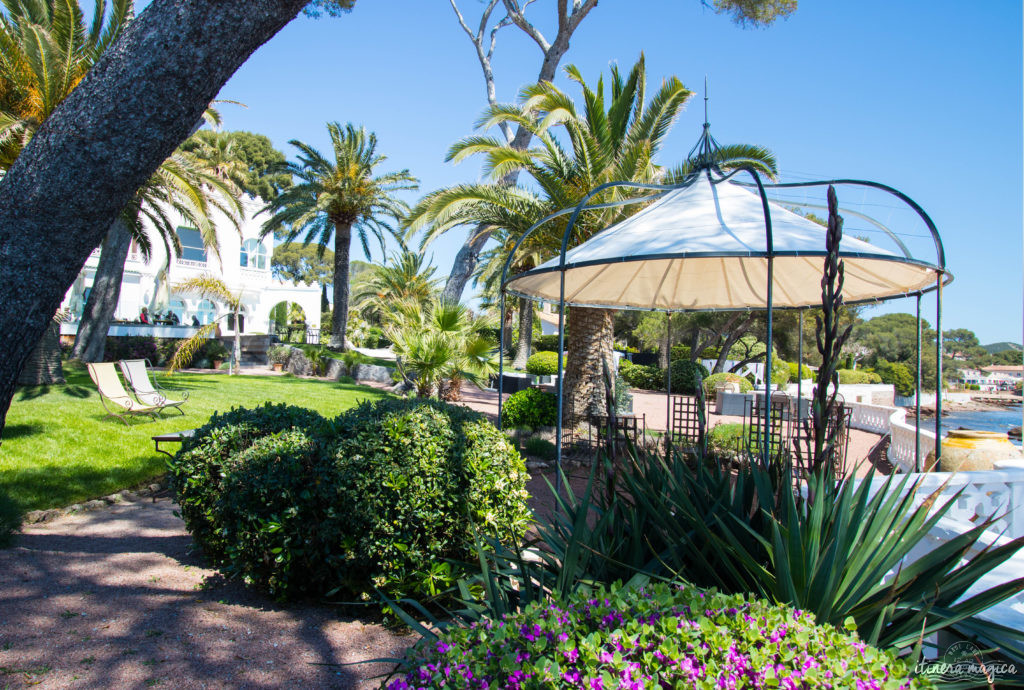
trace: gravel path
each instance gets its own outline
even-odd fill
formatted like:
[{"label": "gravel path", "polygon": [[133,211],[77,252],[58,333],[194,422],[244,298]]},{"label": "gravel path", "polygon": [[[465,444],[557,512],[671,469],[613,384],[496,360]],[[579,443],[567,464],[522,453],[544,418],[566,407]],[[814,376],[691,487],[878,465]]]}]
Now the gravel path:
[{"label": "gravel path", "polygon": [[372,678],[391,669],[387,664],[339,665],[367,659],[398,656],[416,637],[395,634],[379,626],[341,617],[329,607],[307,605],[282,608],[234,583],[226,583],[190,552],[191,540],[168,498],[115,505],[103,510],[66,516],[47,523],[26,526],[13,548],[0,552],[0,687],[88,688],[374,688],[381,682]]}]

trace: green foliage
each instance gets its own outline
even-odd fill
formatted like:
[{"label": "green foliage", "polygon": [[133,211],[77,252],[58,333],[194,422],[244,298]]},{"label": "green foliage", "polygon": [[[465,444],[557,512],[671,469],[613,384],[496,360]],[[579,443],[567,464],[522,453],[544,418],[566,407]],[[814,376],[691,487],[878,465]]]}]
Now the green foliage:
[{"label": "green foliage", "polygon": [[671,361],[682,360],[687,360],[691,359],[691,350],[690,346],[682,344],[674,344],[671,349]]},{"label": "green foliage", "polygon": [[896,394],[902,396],[909,396],[914,394],[915,390],[915,379],[914,375],[908,367],[901,363],[892,363],[880,358],[875,365],[875,370],[882,383],[893,384]]},{"label": "green foliage", "polygon": [[849,687],[928,688],[928,682],[911,678],[907,664],[890,653],[862,644],[855,634],[827,625],[817,625],[812,614],[736,595],[706,593],[689,586],[658,583],[637,589],[616,588],[577,593],[552,603],[535,602],[497,624],[489,620],[472,627],[450,629],[437,640],[424,641],[409,653],[400,671],[405,673],[386,685],[387,690],[406,690],[423,687],[474,687],[481,678],[491,687],[521,687],[518,679],[528,679],[525,687],[549,688],[758,687],[809,687],[829,678],[843,680]]},{"label": "green foliage", "polygon": [[229,576],[241,578],[281,600],[308,597],[370,598],[376,589],[390,596],[433,596],[450,587],[459,571],[448,562],[468,559],[473,525],[509,540],[521,537],[527,524],[525,470],[522,459],[505,438],[478,413],[434,401],[387,399],[353,408],[330,422],[310,411],[282,405],[235,411],[211,419],[169,464],[172,487],[189,531],[211,561]]},{"label": "green foliage", "polygon": [[734,373],[722,372],[707,376],[703,382],[704,391],[706,396],[714,397],[716,387],[719,383],[726,382],[738,384],[740,393],[746,393],[753,390],[753,386],[746,378]]},{"label": "green foliage", "polygon": [[627,360],[622,359],[619,364],[619,374],[632,387],[644,390],[664,390],[665,384],[665,375],[663,370],[655,366],[633,364]]},{"label": "green foliage", "polygon": [[297,242],[284,242],[274,247],[271,265],[273,275],[277,278],[298,283],[326,285],[332,283],[334,268],[334,252],[320,245],[313,246]]},{"label": "green foliage", "polygon": [[[628,519],[642,527],[643,543],[649,544],[647,558],[657,557],[656,569],[697,585],[734,593],[747,592],[812,612],[819,622],[840,626],[851,616],[860,635],[874,645],[910,652],[922,633],[951,627],[963,634],[977,634],[981,626],[970,618],[994,603],[1024,590],[1024,577],[976,597],[960,598],[969,587],[1024,545],[1024,538],[973,556],[968,563],[960,560],[990,525],[987,521],[922,557],[911,567],[899,565],[903,558],[929,539],[929,531],[957,500],[941,501],[937,495],[916,501],[907,476],[893,475],[872,490],[872,477],[833,479],[827,471],[810,475],[804,495],[791,487],[792,465],[766,466],[754,460],[727,471],[719,463],[672,461],[638,452],[616,478],[624,494],[599,507],[599,514],[624,511],[623,500],[637,507]],[[616,550],[606,556],[626,562],[645,560]],[[990,640],[1007,632],[993,625]]]},{"label": "green foliage", "polygon": [[805,363],[800,371],[801,368],[798,362],[792,361],[787,363],[789,370],[789,380],[796,381],[801,378],[815,380],[816,378],[816,372],[813,370]]},{"label": "green foliage", "polygon": [[213,360],[217,359],[222,360],[226,360],[230,355],[228,348],[218,339],[212,338],[206,340],[202,348],[203,357]]},{"label": "green foliage", "polygon": [[269,361],[273,364],[285,364],[289,358],[291,348],[287,346],[279,345],[270,347],[267,351]]},{"label": "green foliage", "polygon": [[739,423],[727,423],[725,424],[719,424],[710,430],[708,437],[708,443],[710,448],[714,450],[726,450],[736,452],[742,451],[746,442],[743,424]]},{"label": "green foliage", "polygon": [[863,370],[841,369],[837,369],[840,384],[875,384],[883,382],[881,377],[876,373]]},{"label": "green foliage", "polygon": [[557,455],[557,448],[551,441],[538,437],[528,437],[524,444],[524,451],[527,455],[549,461],[555,460]]},{"label": "green foliage", "polygon": [[521,427],[529,427],[533,428],[551,426],[557,424],[557,396],[553,393],[548,392],[535,388],[530,388],[516,392],[503,403],[501,416],[502,426],[506,428]]},{"label": "green foliage", "polygon": [[694,395],[701,384],[702,380],[709,375],[708,370],[700,363],[689,360],[678,360],[671,363],[671,389],[674,394]]},{"label": "green foliage", "polygon": [[[538,352],[557,352],[559,336],[556,333],[551,335],[542,335],[534,339],[533,344],[534,350]],[[566,332],[566,342],[568,342],[568,332]]]},{"label": "green foliage", "polygon": [[780,387],[786,386],[790,379],[790,370],[789,363],[776,356],[773,356],[771,382]]},{"label": "green foliage", "polygon": [[[557,352],[551,351],[540,351],[530,356],[527,361],[526,368],[526,372],[534,375],[543,376],[548,376],[557,375],[558,371],[558,356]],[[564,359],[561,366],[566,367]]]},{"label": "green foliage", "polygon": [[7,494],[4,490],[0,489],[0,549],[5,548],[12,543],[15,533],[20,529],[22,518],[21,511],[19,507]]},{"label": "green foliage", "polygon": [[[888,361],[909,363],[915,360],[917,332],[917,322],[914,315],[902,313],[893,313],[878,316],[857,325],[853,331],[852,340],[868,350],[871,354],[867,357],[867,364],[874,364],[877,359],[884,359]],[[925,320],[922,324],[922,347],[923,353],[934,349],[935,332]]]},{"label": "green foliage", "polygon": [[281,190],[288,188],[291,184],[291,177],[279,170],[285,162],[285,155],[274,148],[269,138],[264,135],[245,131],[221,131],[201,130],[182,145],[182,149],[206,159],[212,157],[207,152],[215,152],[219,154],[218,158],[227,158],[237,162],[237,168],[231,176],[232,181],[250,196],[268,200],[275,198]]},{"label": "green foliage", "polygon": [[161,364],[168,359],[166,352],[168,348],[176,347],[180,340],[158,340],[152,336],[107,336],[105,350],[105,358],[109,361],[115,361],[123,359],[147,359],[154,364]]}]

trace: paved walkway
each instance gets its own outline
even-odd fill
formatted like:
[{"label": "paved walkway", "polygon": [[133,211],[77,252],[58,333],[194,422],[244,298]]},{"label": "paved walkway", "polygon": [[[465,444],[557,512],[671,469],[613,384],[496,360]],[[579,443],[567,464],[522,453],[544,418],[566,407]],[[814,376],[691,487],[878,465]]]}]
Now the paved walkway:
[{"label": "paved walkway", "polygon": [[[878,462],[879,445],[882,440],[880,435],[851,428],[847,457],[849,463],[853,463],[857,476],[865,476],[873,461]],[[644,416],[647,430],[666,431],[668,417],[665,394],[656,392],[633,390],[633,409],[635,414]],[[481,390],[467,384],[463,390],[463,399],[461,404],[488,415],[493,420],[497,419],[497,391]],[[727,423],[742,423],[744,418],[737,416],[726,416],[708,413],[708,429]],[[506,401],[510,394],[505,394]]]},{"label": "paved walkway", "polygon": [[169,499],[147,499],[25,527],[12,548],[0,551],[0,687],[91,688],[377,688],[380,681],[372,677],[390,669],[390,664],[343,665],[372,658],[397,657],[416,637],[395,634],[379,626],[340,616],[334,608],[309,604],[282,607],[234,582],[228,583],[203,563]]}]

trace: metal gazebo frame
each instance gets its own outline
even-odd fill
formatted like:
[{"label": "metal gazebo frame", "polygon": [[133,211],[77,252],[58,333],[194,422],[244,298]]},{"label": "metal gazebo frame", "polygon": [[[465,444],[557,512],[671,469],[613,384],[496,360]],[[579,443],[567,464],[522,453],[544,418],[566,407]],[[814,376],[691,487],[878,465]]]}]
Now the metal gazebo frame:
[{"label": "metal gazebo frame", "polygon": [[[935,224],[921,206],[901,192],[887,185],[867,180],[840,179],[790,183],[766,183],[751,164],[742,164],[725,173],[717,164],[720,147],[710,133],[710,125],[705,121],[702,135],[688,157],[692,162],[692,170],[681,183],[668,185],[615,181],[602,184],[584,196],[576,205],[562,209],[539,220],[517,240],[503,266],[500,287],[501,324],[505,319],[507,293],[535,301],[541,297],[508,287],[511,283],[528,276],[554,272],[559,273],[558,356],[556,450],[557,477],[555,486],[560,488],[562,459],[565,323],[565,306],[674,312],[723,311],[747,310],[751,307],[667,309],[587,302],[578,300],[566,301],[566,257],[569,239],[582,212],[655,201],[673,191],[689,187],[705,176],[712,186],[731,180],[742,171],[750,175],[752,182],[734,184],[757,190],[762,206],[766,250],[741,253],[693,252],[621,257],[619,262],[681,258],[726,257],[758,258],[767,260],[767,280],[764,309],[767,313],[766,339],[768,343],[765,366],[765,401],[771,400],[771,380],[773,328],[773,312],[777,309],[798,309],[800,316],[800,358],[802,367],[803,333],[803,311],[817,304],[775,305],[773,292],[775,258],[781,256],[825,256],[825,251],[796,253],[778,252],[774,249],[771,209],[766,189],[821,187],[835,184],[872,188],[893,195],[917,213],[930,232],[936,251],[936,263],[932,264],[914,258],[901,240],[888,228],[867,216],[853,212],[885,232],[896,244],[903,256],[885,260],[915,265],[922,269],[935,272],[935,283],[927,288],[888,293],[844,303],[849,304],[877,303],[893,299],[915,297],[917,306],[917,357],[915,470],[920,471],[921,315],[921,295],[937,292],[936,313],[936,458],[941,458],[942,368],[942,287],[953,279],[946,269],[943,245]],[[510,277],[508,271],[520,247],[537,229],[565,215],[570,215],[562,236],[557,266],[538,267]],[[652,192],[628,199],[590,204],[591,200],[614,187]],[[499,427],[502,428],[505,329],[500,327],[498,387]],[[763,439],[767,438],[771,406],[765,404]],[[840,258],[858,258],[857,253],[845,253]],[[768,446],[765,442],[762,452],[767,463]],[[568,268],[587,266],[587,262],[581,262]],[[610,259],[594,263],[614,263]]]}]

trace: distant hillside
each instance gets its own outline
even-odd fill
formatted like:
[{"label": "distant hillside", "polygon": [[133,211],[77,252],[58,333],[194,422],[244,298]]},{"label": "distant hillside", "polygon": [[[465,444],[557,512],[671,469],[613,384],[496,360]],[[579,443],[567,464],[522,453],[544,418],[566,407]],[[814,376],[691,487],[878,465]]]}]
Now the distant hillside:
[{"label": "distant hillside", "polygon": [[1009,350],[1020,351],[1024,348],[1019,344],[1011,342],[999,342],[982,346],[990,355]]}]

